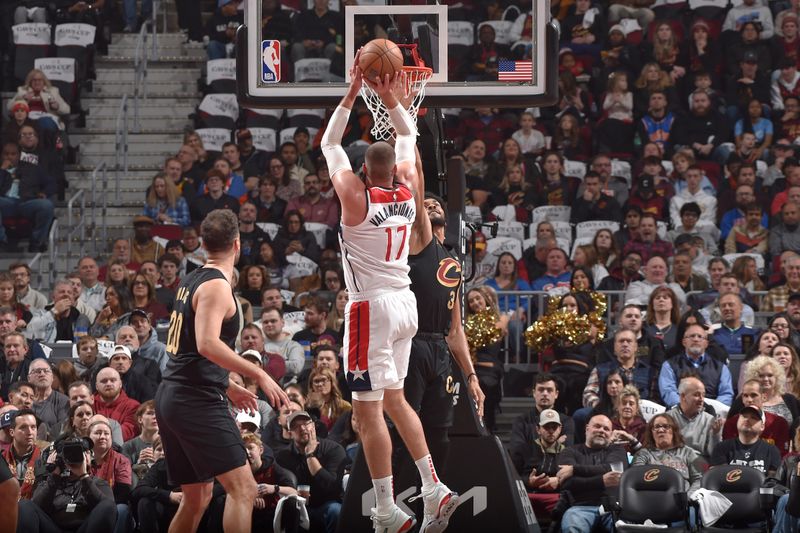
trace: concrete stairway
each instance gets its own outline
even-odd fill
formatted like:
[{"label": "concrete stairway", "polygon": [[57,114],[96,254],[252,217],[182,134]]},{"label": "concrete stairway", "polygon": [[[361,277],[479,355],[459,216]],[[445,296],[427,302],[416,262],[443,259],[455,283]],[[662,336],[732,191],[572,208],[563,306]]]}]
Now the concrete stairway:
[{"label": "concrete stairway", "polygon": [[515,419],[533,409],[535,404],[533,398],[529,397],[508,397],[502,399],[500,404],[501,410],[496,417],[496,428],[495,433],[505,445],[508,445],[510,438],[512,426]]},{"label": "concrete stairway", "polygon": [[[157,58],[148,60],[147,97],[139,102],[139,130],[135,129],[133,96],[135,75],[134,62],[137,34],[115,35],[109,50],[109,56],[98,58],[96,66],[97,78],[81,98],[87,113],[85,128],[71,131],[71,145],[79,145],[78,164],[67,167],[70,195],[79,189],[90,190],[92,171],[104,161],[108,169],[107,175],[108,204],[106,223],[109,241],[115,238],[131,236],[131,218],[141,212],[146,190],[154,174],[160,170],[166,157],[176,154],[181,144],[184,131],[192,126],[190,118],[200,100],[198,81],[207,58],[203,47],[195,43],[185,43],[185,35],[181,33],[159,34]],[[114,173],[116,147],[115,133],[117,117],[124,94],[128,94],[128,172]],[[99,254],[106,255],[110,248],[110,242],[100,242],[100,227],[89,229],[86,245],[89,251],[95,243]],[[73,241],[73,258],[63,252],[55,268],[62,274],[75,266],[80,245]],[[66,223],[66,209],[60,209],[58,214]],[[119,199],[115,195],[117,175],[119,178]],[[60,247],[66,252],[65,242]]]}]

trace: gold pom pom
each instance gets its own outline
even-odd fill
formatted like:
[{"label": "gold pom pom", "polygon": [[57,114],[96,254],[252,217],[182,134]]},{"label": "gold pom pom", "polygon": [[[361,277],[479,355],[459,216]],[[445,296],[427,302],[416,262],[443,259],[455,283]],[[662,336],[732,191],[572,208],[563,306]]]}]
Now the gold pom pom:
[{"label": "gold pom pom", "polygon": [[481,312],[470,315],[467,319],[465,326],[465,332],[471,353],[475,353],[479,349],[483,348],[498,341],[502,338],[502,332],[496,325],[499,319],[496,313],[490,310],[486,310]]}]

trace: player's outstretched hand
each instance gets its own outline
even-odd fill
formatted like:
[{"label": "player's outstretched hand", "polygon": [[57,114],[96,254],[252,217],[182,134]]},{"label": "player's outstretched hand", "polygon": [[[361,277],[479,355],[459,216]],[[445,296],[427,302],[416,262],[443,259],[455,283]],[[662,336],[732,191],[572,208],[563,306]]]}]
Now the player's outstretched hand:
[{"label": "player's outstretched hand", "polygon": [[357,94],[360,90],[362,85],[363,79],[363,74],[360,68],[359,64],[359,60],[361,52],[361,49],[359,49],[354,59],[353,64],[350,70],[350,91]]},{"label": "player's outstretched hand", "polygon": [[380,96],[387,108],[391,109],[397,106],[398,102],[396,95],[401,90],[402,76],[400,72],[396,72],[392,77],[388,73],[383,79],[379,78],[372,80],[365,78],[362,80],[371,87],[374,92]]},{"label": "player's outstretched hand", "polygon": [[277,410],[282,406],[288,404],[289,400],[287,395],[280,386],[266,372],[262,372],[259,376],[257,381],[259,387],[266,395],[272,407]]},{"label": "player's outstretched hand", "polygon": [[245,388],[230,380],[226,393],[233,406],[240,410],[250,412],[258,412],[257,396]]}]

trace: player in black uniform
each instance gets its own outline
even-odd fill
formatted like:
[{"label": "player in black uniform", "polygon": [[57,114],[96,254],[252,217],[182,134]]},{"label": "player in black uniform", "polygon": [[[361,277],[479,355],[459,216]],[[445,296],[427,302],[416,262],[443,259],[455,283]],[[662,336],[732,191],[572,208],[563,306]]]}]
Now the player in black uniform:
[{"label": "player in black uniform", "polygon": [[256,380],[276,410],[289,400],[280,388],[264,371],[237,355],[233,348],[243,323],[241,309],[233,293],[230,281],[240,247],[237,216],[228,210],[215,210],[208,214],[201,226],[203,245],[209,256],[206,265],[183,278],[177,291],[167,339],[167,352],[170,357],[156,396],[156,411],[170,482],[181,485],[183,497],[170,527],[171,531],[195,531],[211,498],[213,478],[218,479],[227,493],[223,523],[225,531],[248,532],[251,527],[251,516],[257,489],[238,428],[228,409],[226,395],[238,409],[257,410],[256,396],[228,379],[229,370]]},{"label": "player in black uniform", "polygon": [[4,509],[0,514],[0,533],[15,533],[17,529],[18,503],[20,492],[19,484],[2,455],[0,455],[0,509]]},{"label": "player in black uniform", "polygon": [[481,390],[475,373],[461,319],[460,288],[462,281],[461,265],[444,246],[446,220],[442,200],[428,192],[424,201],[425,210],[418,212],[411,234],[409,259],[411,288],[417,298],[418,320],[418,331],[412,342],[408,374],[405,380],[404,389],[407,401],[419,414],[434,463],[440,465],[445,465],[448,443],[447,430],[452,425],[454,415],[450,358],[451,352],[464,375],[470,397],[475,401],[479,416],[483,416],[484,394]]}]

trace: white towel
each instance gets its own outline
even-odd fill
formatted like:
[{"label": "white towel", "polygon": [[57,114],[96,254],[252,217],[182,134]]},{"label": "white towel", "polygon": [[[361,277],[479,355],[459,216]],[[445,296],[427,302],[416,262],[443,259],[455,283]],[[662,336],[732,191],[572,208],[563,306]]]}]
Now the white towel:
[{"label": "white towel", "polygon": [[732,502],[721,493],[703,488],[699,488],[691,497],[692,501],[698,502],[700,510],[700,515],[704,526],[711,526],[719,520],[732,505]]},{"label": "white towel", "polygon": [[618,520],[614,525],[618,528],[624,526],[630,529],[641,529],[645,530],[656,529],[665,529],[669,527],[668,525],[664,524],[659,524],[653,523],[651,519],[647,519],[643,524],[628,523],[622,520]]},{"label": "white towel", "polygon": [[277,504],[273,521],[273,531],[276,532],[283,533],[284,529],[281,528],[282,509],[284,505],[297,505],[300,516],[300,527],[306,530],[310,529],[310,522],[306,506],[306,499],[302,497],[294,495],[286,496],[280,498]]}]

